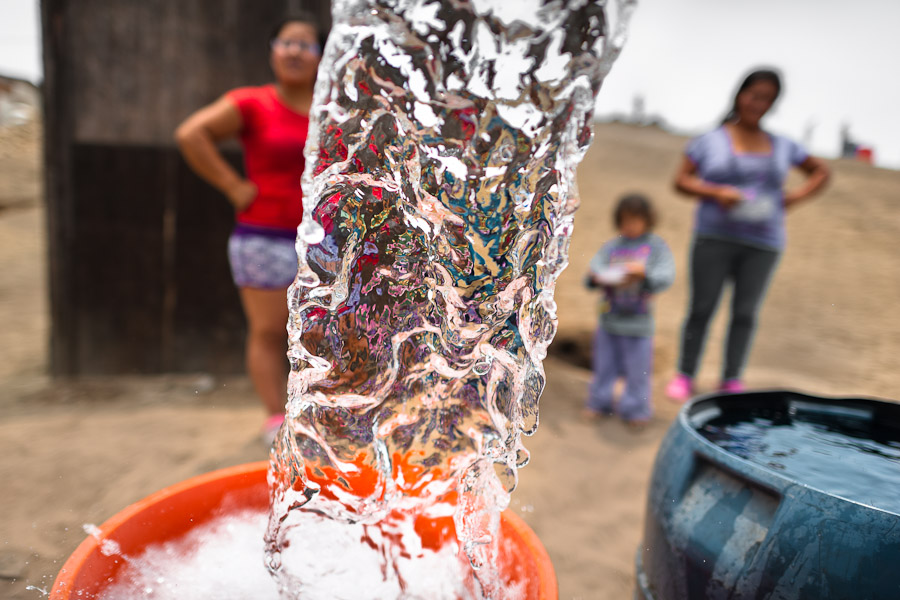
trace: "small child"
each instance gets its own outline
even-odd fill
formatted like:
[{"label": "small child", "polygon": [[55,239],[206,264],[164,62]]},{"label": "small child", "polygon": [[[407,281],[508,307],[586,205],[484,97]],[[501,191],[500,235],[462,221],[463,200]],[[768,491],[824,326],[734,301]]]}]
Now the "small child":
[{"label": "small child", "polygon": [[652,415],[651,390],[654,321],[650,306],[651,296],[670,287],[675,275],[674,260],[666,243],[652,232],[655,222],[655,212],[649,200],[641,194],[629,194],[620,199],[614,212],[614,222],[619,235],[601,248],[591,261],[586,284],[592,288],[602,288],[604,295],[601,305],[600,322],[593,341],[593,376],[584,415],[590,418],[614,414],[613,387],[619,377],[625,377],[625,388],[616,410],[626,424],[639,428],[645,427]]}]

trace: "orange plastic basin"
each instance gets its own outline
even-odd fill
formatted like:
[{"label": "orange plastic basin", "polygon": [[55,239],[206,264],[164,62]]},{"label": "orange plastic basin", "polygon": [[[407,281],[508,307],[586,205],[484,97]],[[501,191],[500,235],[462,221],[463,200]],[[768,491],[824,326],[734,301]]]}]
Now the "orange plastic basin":
[{"label": "orange plastic basin", "polygon": [[[247,509],[264,510],[268,508],[267,461],[262,461],[219,470],[189,479],[159,491],[119,512],[101,526],[99,539],[92,536],[83,541],[63,566],[50,593],[50,600],[93,598],[114,580],[123,562],[120,556],[106,556],[100,552],[101,540],[112,540],[118,544],[123,555],[136,555],[149,545],[179,538],[193,528],[221,514],[223,509],[236,511]],[[555,572],[545,549],[533,531],[511,510],[502,513],[500,535],[508,542],[501,544],[500,558],[501,570],[507,581],[524,582],[526,600],[557,600],[558,594]]]}]

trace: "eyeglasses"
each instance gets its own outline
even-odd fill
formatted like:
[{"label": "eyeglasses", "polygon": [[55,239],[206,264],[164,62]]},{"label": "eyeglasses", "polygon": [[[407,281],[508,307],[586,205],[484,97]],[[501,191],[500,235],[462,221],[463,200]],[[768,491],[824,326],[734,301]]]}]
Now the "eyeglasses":
[{"label": "eyeglasses", "polygon": [[314,42],[309,42],[301,40],[294,40],[277,38],[272,40],[271,47],[274,50],[278,50],[285,51],[291,49],[295,49],[301,52],[308,52],[317,56],[321,54],[321,48],[319,44]]}]

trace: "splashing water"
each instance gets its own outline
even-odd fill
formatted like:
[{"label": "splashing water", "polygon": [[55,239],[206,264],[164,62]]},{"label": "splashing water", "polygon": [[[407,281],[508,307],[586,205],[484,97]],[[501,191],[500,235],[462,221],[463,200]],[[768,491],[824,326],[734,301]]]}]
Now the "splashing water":
[{"label": "splashing water", "polygon": [[[538,400],[544,384],[542,361],[556,328],[555,282],[565,265],[577,196],[574,172],[591,139],[591,117],[599,85],[620,50],[633,0],[608,7],[604,1],[478,0],[340,0],[334,3],[334,26],[319,70],[304,181],[304,218],[298,232],[299,273],[289,293],[291,373],[287,419],[272,452],[269,476],[272,497],[267,560],[285,596],[302,597],[310,582],[328,574],[292,570],[286,549],[305,542],[301,528],[308,519],[330,519],[364,528],[363,540],[383,554],[385,573],[396,572],[396,558],[409,552],[397,541],[413,529],[434,547],[457,540],[478,576],[472,594],[497,598],[503,586],[496,571],[498,518],[529,455],[519,439],[538,428]],[[607,9],[617,9],[616,26],[610,31]]]}]

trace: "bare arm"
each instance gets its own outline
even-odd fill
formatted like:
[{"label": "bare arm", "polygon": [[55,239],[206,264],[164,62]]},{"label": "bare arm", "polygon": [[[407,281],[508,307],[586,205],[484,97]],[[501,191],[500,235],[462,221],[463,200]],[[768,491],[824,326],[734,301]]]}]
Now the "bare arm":
[{"label": "bare arm", "polygon": [[785,192],[784,197],[784,201],[785,207],[792,207],[820,192],[825,186],[830,178],[830,171],[824,162],[820,159],[812,156],[808,156],[805,161],[799,164],[798,168],[806,174],[806,179],[804,184],[792,190]]},{"label": "bare arm", "polygon": [[179,125],[175,132],[175,139],[187,163],[199,176],[224,193],[237,210],[241,210],[250,204],[257,194],[256,186],[239,175],[223,157],[217,147],[217,143],[225,139],[238,135],[243,125],[240,113],[230,100],[224,97],[195,112]]},{"label": "bare arm", "polygon": [[696,165],[685,155],[673,181],[675,190],[685,195],[695,198],[712,198],[724,207],[728,208],[740,202],[742,198],[741,192],[735,187],[710,183],[705,181],[698,176]]}]

